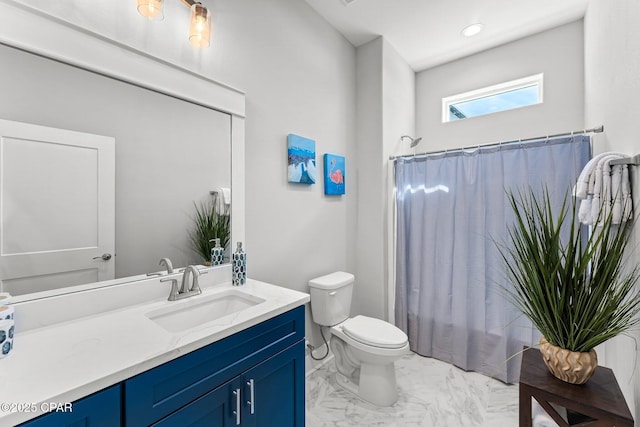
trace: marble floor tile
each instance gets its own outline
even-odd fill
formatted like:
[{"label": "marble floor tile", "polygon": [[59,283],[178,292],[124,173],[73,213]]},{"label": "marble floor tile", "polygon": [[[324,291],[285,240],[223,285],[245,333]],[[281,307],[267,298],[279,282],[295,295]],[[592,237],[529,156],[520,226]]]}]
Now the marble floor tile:
[{"label": "marble floor tile", "polygon": [[341,427],[360,426],[401,427],[513,427],[518,425],[518,389],[477,373],[464,371],[447,363],[417,355],[412,353],[395,362],[399,396],[397,403],[391,407],[381,408],[365,402],[338,386],[335,379],[336,371],[333,359],[307,375],[306,427]]}]

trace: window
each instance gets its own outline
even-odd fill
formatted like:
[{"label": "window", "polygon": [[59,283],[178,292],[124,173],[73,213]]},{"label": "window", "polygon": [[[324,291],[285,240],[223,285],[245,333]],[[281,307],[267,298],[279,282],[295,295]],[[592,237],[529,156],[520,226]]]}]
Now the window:
[{"label": "window", "polygon": [[443,108],[442,115],[443,123],[486,114],[538,104],[543,102],[543,74],[535,75],[464,93],[443,98],[442,103]]}]

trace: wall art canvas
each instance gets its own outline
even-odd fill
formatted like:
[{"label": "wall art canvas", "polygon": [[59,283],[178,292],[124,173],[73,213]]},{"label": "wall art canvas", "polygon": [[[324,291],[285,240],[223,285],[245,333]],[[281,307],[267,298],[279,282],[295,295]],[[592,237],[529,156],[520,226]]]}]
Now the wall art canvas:
[{"label": "wall art canvas", "polygon": [[341,195],[345,194],[345,157],[331,154],[324,154],[324,172],[325,194],[330,195]]},{"label": "wall art canvas", "polygon": [[314,184],[316,181],[316,164],[315,141],[310,139],[293,134],[289,134],[287,138],[288,146],[288,182],[308,184]]}]

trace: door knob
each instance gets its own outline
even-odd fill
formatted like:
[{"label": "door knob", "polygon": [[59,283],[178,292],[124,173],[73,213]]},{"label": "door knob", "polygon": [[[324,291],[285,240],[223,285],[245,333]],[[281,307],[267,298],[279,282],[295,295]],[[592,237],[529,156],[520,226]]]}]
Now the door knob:
[{"label": "door knob", "polygon": [[113,256],[109,253],[105,253],[100,256],[91,258],[94,259],[102,259],[103,261],[107,261],[111,259],[112,257]]}]

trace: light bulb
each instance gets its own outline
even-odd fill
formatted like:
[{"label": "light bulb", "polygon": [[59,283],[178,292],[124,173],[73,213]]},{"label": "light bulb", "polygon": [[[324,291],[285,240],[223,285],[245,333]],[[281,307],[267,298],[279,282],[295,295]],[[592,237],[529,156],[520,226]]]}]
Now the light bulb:
[{"label": "light bulb", "polygon": [[163,19],[163,0],[137,0],[137,9],[140,14],[148,19],[152,19],[159,20]]}]

